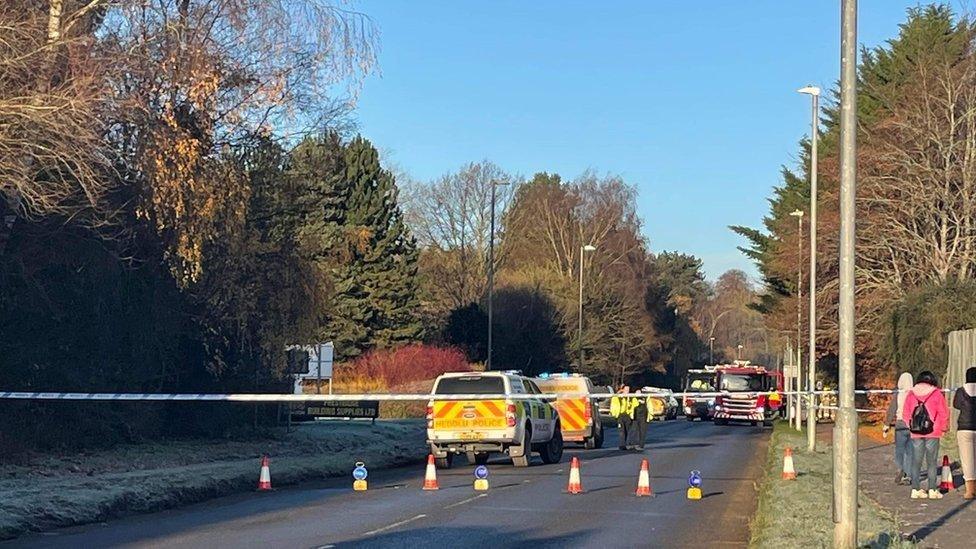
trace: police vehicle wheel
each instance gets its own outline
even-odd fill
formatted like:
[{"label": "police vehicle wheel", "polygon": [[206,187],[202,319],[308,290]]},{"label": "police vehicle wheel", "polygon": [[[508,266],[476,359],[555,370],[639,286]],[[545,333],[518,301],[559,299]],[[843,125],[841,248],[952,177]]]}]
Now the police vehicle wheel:
[{"label": "police vehicle wheel", "polygon": [[584,449],[595,449],[598,435],[598,429],[596,423],[594,423],[591,429],[591,435],[584,440]]},{"label": "police vehicle wheel", "polygon": [[586,439],[583,446],[587,449],[597,449],[602,448],[603,442],[603,428],[594,423],[591,436]]},{"label": "police vehicle wheel", "polygon": [[531,426],[527,423],[523,432],[523,438],[522,443],[523,451],[523,455],[518,457],[514,456],[512,458],[513,466],[518,467],[527,467],[530,463],[532,449],[531,438]]},{"label": "police vehicle wheel", "polygon": [[540,453],[542,459],[544,463],[549,464],[557,463],[561,460],[563,452],[563,441],[560,428],[557,422],[552,438],[542,447]]},{"label": "police vehicle wheel", "polygon": [[451,469],[453,462],[453,454],[448,453],[446,457],[442,458],[435,458],[435,467],[439,469]]}]

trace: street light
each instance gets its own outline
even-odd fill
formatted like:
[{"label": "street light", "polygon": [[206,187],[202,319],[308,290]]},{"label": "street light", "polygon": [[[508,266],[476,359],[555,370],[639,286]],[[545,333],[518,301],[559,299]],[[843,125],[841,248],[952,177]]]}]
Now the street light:
[{"label": "street light", "polygon": [[739,344],[737,347],[737,360],[741,360],[741,353],[743,349],[743,345]]},{"label": "street light", "polygon": [[709,340],[709,365],[714,365],[713,352],[713,347],[715,339],[714,337],[710,337]]},{"label": "street light", "polygon": [[[806,86],[798,90],[799,93],[810,95],[812,105],[811,128],[810,177],[810,247],[809,270],[809,309],[808,328],[809,332],[808,353],[808,389],[812,391],[816,386],[816,274],[817,232],[817,220],[818,136],[819,126],[818,122],[820,88],[813,86]],[[815,396],[812,392],[808,398],[807,436],[808,450],[812,452],[816,446],[816,415]]]},{"label": "street light", "polygon": [[487,350],[486,369],[490,371],[492,367],[493,335],[493,295],[494,273],[495,268],[494,255],[495,227],[496,193],[496,187],[499,185],[507,185],[508,181],[502,181],[492,180],[491,185],[491,204],[490,225],[489,248],[487,273],[488,277],[488,305],[487,309],[488,325]]},{"label": "street light", "polygon": [[[802,392],[802,348],[800,342],[802,339],[802,263],[801,259],[803,250],[802,220],[805,212],[798,209],[788,214],[797,218],[798,222],[798,269],[797,292],[797,343],[796,364],[797,368],[796,373],[796,389]],[[795,429],[801,430],[802,421],[801,412],[801,399],[797,398],[796,403],[797,408]]]},{"label": "street light", "polygon": [[579,309],[578,344],[579,362],[578,371],[582,372],[584,363],[583,354],[583,289],[584,285],[583,281],[584,259],[585,252],[592,252],[596,250],[595,246],[587,244],[580,247],[580,259],[579,282]]}]

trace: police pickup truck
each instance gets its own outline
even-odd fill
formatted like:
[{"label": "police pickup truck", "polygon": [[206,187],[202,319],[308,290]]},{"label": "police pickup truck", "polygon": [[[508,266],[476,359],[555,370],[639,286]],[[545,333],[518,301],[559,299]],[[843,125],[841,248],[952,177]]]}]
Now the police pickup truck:
[{"label": "police pickup truck", "polygon": [[[559,415],[548,399],[543,399],[537,384],[517,372],[489,372],[446,373],[436,379],[427,408],[427,439],[438,468],[450,468],[455,455],[464,453],[470,463],[485,464],[492,453],[506,453],[516,467],[528,467],[532,451],[538,452],[545,464],[557,463],[562,459],[563,443]],[[450,395],[473,395],[462,400],[445,400],[437,397]],[[479,395],[496,396],[496,398],[479,398]]]}]

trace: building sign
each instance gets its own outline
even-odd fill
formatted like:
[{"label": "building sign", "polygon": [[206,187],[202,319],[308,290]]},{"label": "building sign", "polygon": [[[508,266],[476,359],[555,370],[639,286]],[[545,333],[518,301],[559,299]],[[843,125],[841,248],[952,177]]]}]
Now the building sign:
[{"label": "building sign", "polygon": [[305,415],[313,417],[333,417],[366,419],[376,419],[379,415],[379,401],[327,401],[325,402],[311,402],[306,404]]}]

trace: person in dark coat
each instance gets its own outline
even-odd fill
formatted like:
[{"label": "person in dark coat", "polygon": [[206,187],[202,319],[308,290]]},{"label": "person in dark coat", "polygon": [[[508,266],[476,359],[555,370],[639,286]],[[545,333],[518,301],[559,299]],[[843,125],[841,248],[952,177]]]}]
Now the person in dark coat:
[{"label": "person in dark coat", "polygon": [[966,490],[963,497],[968,500],[976,499],[976,367],[971,367],[966,370],[965,377],[965,384],[956,390],[953,401],[953,407],[959,411],[957,426],[957,439],[965,484]]},{"label": "person in dark coat", "polygon": [[633,405],[633,421],[636,440],[635,441],[634,449],[643,450],[645,445],[648,426],[651,420],[650,413],[650,399],[638,389]]}]

